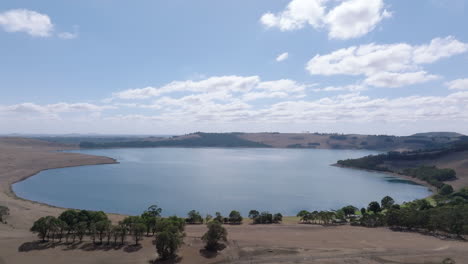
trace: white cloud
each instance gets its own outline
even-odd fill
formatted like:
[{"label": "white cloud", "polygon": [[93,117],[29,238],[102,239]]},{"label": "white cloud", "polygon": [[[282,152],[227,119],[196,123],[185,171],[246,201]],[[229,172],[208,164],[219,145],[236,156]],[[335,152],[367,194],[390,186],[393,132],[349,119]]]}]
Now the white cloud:
[{"label": "white cloud", "polygon": [[328,13],[324,19],[329,28],[329,37],[333,39],[348,39],[360,37],[366,34],[374,29],[378,23],[380,23],[383,19],[391,16],[391,13],[384,9],[384,2],[381,0],[351,0],[343,2]]},{"label": "white cloud", "polygon": [[50,118],[58,118],[58,114],[65,113],[85,113],[83,112],[93,113],[100,112],[109,109],[115,109],[116,107],[107,105],[101,106],[93,104],[85,103],[60,103],[43,105],[28,102],[12,105],[0,105],[0,115],[9,115],[13,114],[26,115],[37,115],[44,116]]},{"label": "white cloud", "polygon": [[[277,124],[296,124],[300,123],[312,125],[321,124],[332,124],[338,122],[370,123],[381,122],[398,124],[412,122],[428,121],[432,122],[441,121],[468,121],[468,92],[460,92],[442,96],[412,96],[396,98],[373,98],[356,93],[352,93],[329,97],[320,98],[315,100],[288,100],[275,103],[259,108],[237,100],[226,104],[207,102],[192,104],[185,104],[186,98],[177,99],[163,98],[160,103],[164,110],[156,115],[122,115],[111,117],[114,119],[129,122],[133,119],[158,122],[162,124],[172,123],[195,124],[228,124],[240,129],[236,124],[241,124],[245,122],[270,125]],[[245,127],[241,130],[249,130],[249,127]],[[283,128],[287,129],[288,125]]]},{"label": "white cloud", "polygon": [[328,5],[335,2],[328,0],[292,0],[288,5],[284,11],[276,14],[269,12],[263,15],[260,20],[262,24],[269,28],[276,27],[283,31],[287,31],[300,29],[308,24],[316,29],[327,28],[329,32],[329,37],[333,39],[348,39],[362,36],[373,30],[383,19],[391,16],[391,13],[384,9],[384,4],[383,0],[349,0],[343,1],[335,7]]},{"label": "white cloud", "polygon": [[287,59],[288,59],[289,55],[289,53],[287,52],[285,52],[277,56],[276,61],[279,62],[283,61]]},{"label": "white cloud", "polygon": [[352,92],[363,91],[367,89],[368,88],[364,85],[358,84],[354,85],[350,85],[338,86],[329,86],[322,88],[316,88],[312,90],[315,92],[328,92],[345,91]]},{"label": "white cloud", "polygon": [[356,76],[363,75],[367,77],[365,83],[376,86],[387,87],[397,87],[434,80],[437,76],[429,74],[421,69],[422,64],[433,63],[441,59],[456,55],[468,51],[468,43],[464,43],[457,40],[454,37],[450,36],[445,38],[436,38],[432,40],[430,44],[424,45],[414,46],[404,43],[385,45],[378,45],[374,43],[346,48],[337,50],[329,54],[321,55],[317,55],[308,62],[307,69],[312,75],[351,75]]},{"label": "white cloud", "polygon": [[32,36],[37,37],[47,37],[51,36],[53,31],[54,27],[49,16],[34,11],[23,9],[14,9],[0,13],[0,25],[5,31],[10,32],[24,32]]},{"label": "white cloud", "polygon": [[78,37],[78,33],[74,32],[76,33],[66,32],[62,32],[58,34],[58,37],[62,39],[76,39]]},{"label": "white cloud", "polygon": [[[147,99],[177,92],[187,92],[196,93],[198,97],[210,98],[211,101],[216,99],[223,100],[230,99],[234,94],[241,95],[249,93],[255,93],[246,96],[246,98],[254,99],[279,97],[280,93],[283,98],[284,95],[297,96],[303,94],[307,86],[294,81],[285,79],[281,80],[262,82],[258,76],[217,76],[197,81],[190,80],[186,81],[175,81],[160,87],[149,87],[137,89],[131,89],[118,92],[113,94],[113,98],[130,100],[131,99]],[[269,94],[276,91],[276,96]]]},{"label": "white cloud", "polygon": [[451,90],[468,90],[468,78],[464,78],[466,79],[458,79],[445,83],[446,86]]},{"label": "white cloud", "polygon": [[382,72],[373,74],[365,80],[365,84],[377,87],[388,87],[392,88],[417,84],[439,79],[442,77],[435,75],[431,75],[424,71],[420,71],[416,72],[401,73],[387,72]]},{"label": "white cloud", "polygon": [[263,24],[268,27],[277,27],[283,31],[293,30],[303,28],[307,23],[315,27],[320,27],[325,13],[325,8],[324,4],[328,0],[292,0],[286,8],[286,10],[278,14],[268,13],[264,14],[260,19]]}]

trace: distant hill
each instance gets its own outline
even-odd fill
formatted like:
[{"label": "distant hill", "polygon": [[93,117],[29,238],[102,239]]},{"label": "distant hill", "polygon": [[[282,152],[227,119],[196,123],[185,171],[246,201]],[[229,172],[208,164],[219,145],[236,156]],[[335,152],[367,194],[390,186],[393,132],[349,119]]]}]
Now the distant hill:
[{"label": "distant hill", "polygon": [[[181,147],[262,147],[285,148],[303,148],[326,149],[366,149],[386,151],[402,151],[439,148],[445,145],[458,140],[461,136],[460,134],[447,132],[425,133],[409,136],[370,135],[346,134],[299,133],[206,133],[199,132],[180,136],[173,136],[168,138],[160,137],[108,137],[104,138],[100,137],[94,138],[91,137],[66,139],[67,142],[79,143],[81,148],[105,148],[128,147],[170,147],[174,146]],[[49,140],[42,136],[41,140]]]},{"label": "distant hill", "polygon": [[427,132],[425,133],[417,133],[413,135],[410,136],[415,137],[447,137],[451,138],[464,136],[464,135],[459,133],[453,132]]},{"label": "distant hill", "polygon": [[438,148],[425,149],[413,151],[399,152],[390,152],[378,155],[372,155],[356,159],[341,160],[337,162],[338,165],[363,169],[392,172],[407,175],[418,178],[425,181],[438,188],[440,188],[449,181],[451,185],[459,189],[468,185],[468,136],[461,136],[458,140],[442,145]]},{"label": "distant hill", "polygon": [[133,147],[270,147],[268,145],[239,138],[237,133],[203,133],[199,132],[183,136],[175,136],[168,139],[166,138],[155,138],[152,140],[145,139],[134,141],[101,142],[80,142],[80,148],[110,148]]}]

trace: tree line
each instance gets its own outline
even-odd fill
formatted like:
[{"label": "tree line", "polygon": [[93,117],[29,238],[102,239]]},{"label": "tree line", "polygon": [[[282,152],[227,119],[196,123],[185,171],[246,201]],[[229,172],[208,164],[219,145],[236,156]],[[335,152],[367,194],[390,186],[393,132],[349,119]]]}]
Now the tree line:
[{"label": "tree line", "polygon": [[359,209],[353,206],[347,206],[335,211],[316,211],[310,212],[306,210],[300,211],[297,215],[300,219],[300,223],[317,224],[332,224],[347,223],[367,227],[387,226],[393,229],[400,229],[430,232],[435,232],[451,234],[461,237],[468,234],[468,188],[465,188],[460,191],[444,195],[437,195],[433,196],[435,205],[431,203],[426,199],[417,200],[410,202],[404,203],[400,205],[395,203],[394,199],[388,196],[384,197],[380,202],[374,201],[370,202],[367,208],[363,208]]},{"label": "tree line", "polygon": [[[186,223],[194,223],[193,220],[199,221],[194,211],[189,212],[189,218],[184,219],[176,216],[166,217],[161,217],[162,209],[155,205],[152,205],[139,216],[128,216],[114,225],[105,213],[101,211],[75,210],[71,209],[63,211],[58,217],[50,216],[42,217],[35,221],[30,230],[38,235],[42,242],[50,241],[55,242],[55,241],[62,242],[64,239],[66,243],[78,241],[82,242],[86,235],[96,245],[105,245],[121,246],[125,244],[128,237],[131,237],[135,245],[139,245],[140,241],[145,237],[154,237],[155,247],[160,259],[164,260],[175,257],[178,250],[183,243],[184,233]],[[203,235],[202,240],[206,243],[205,246],[207,250],[215,251],[219,249],[220,241],[227,241],[227,231],[215,217],[207,223],[208,231]]]},{"label": "tree line", "polygon": [[456,173],[453,169],[445,168],[438,168],[435,166],[422,166],[415,168],[408,168],[398,171],[393,170],[384,165],[385,161],[406,160],[415,160],[414,156],[418,156],[416,159],[424,158],[425,153],[422,157],[417,154],[412,155],[418,152],[408,152],[412,154],[395,152],[390,152],[386,154],[371,155],[356,159],[339,160],[337,164],[341,166],[387,172],[392,172],[408,176],[422,180],[430,184],[446,194],[450,190],[451,186],[443,183],[446,181],[451,181],[457,179]]}]

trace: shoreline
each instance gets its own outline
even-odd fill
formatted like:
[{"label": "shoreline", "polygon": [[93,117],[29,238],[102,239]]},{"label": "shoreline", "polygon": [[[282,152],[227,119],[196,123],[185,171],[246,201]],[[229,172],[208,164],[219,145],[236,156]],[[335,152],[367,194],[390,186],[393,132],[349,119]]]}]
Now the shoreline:
[{"label": "shoreline", "polygon": [[[80,210],[80,208],[72,208],[57,206],[43,202],[27,199],[17,195],[13,189],[13,185],[36,175],[43,171],[55,169],[59,169],[75,167],[86,166],[103,165],[118,164],[119,162],[115,159],[110,157],[104,156],[98,156],[87,154],[78,153],[74,153],[74,154],[86,156],[90,158],[101,159],[107,159],[107,161],[101,161],[89,163],[88,162],[78,163],[70,165],[63,165],[41,169],[37,171],[20,177],[8,183],[8,188],[5,194],[12,199],[15,199],[24,202],[36,205],[43,206],[54,209],[64,210],[71,209]],[[424,198],[430,197],[436,193],[435,187],[434,187],[423,181],[408,176],[395,173],[356,168],[352,167],[344,166],[336,163],[329,166],[333,166],[342,168],[362,170],[372,172],[377,172],[384,173],[393,177],[409,181],[419,185],[424,186],[428,188],[432,194]],[[59,148],[51,152],[62,154],[67,153],[63,151],[70,150],[80,150],[80,147],[74,148],[64,147],[66,148]],[[111,215],[120,216],[122,217],[127,215],[116,213],[106,211],[105,213]],[[67,152],[72,153],[74,152]]]},{"label": "shoreline", "polygon": [[[10,183],[8,187],[8,191],[4,193],[11,198],[27,202],[34,204],[45,206],[52,208],[59,209],[65,209],[63,210],[72,209],[79,210],[79,209],[57,206],[43,202],[27,199],[17,195],[13,189],[13,185],[20,182],[27,180],[27,179],[36,175],[44,171],[52,170],[56,169],[60,169],[76,167],[89,166],[105,165],[118,164],[117,160],[114,159],[109,157],[101,156],[95,156],[98,157],[108,158],[115,161],[107,163],[103,162],[103,163],[90,164],[74,165],[57,167],[44,169],[30,175],[26,175],[23,177],[15,181]],[[108,212],[105,213],[108,214],[119,215],[119,214]]]},{"label": "shoreline", "polygon": [[356,170],[366,171],[370,172],[386,174],[396,178],[398,178],[412,182],[418,185],[424,186],[428,188],[432,194],[429,196],[424,198],[428,198],[436,194],[437,194],[437,188],[433,186],[426,182],[410,176],[393,172],[386,171],[382,171],[366,169],[359,168],[348,166],[341,165],[337,163],[330,165],[332,166]]}]

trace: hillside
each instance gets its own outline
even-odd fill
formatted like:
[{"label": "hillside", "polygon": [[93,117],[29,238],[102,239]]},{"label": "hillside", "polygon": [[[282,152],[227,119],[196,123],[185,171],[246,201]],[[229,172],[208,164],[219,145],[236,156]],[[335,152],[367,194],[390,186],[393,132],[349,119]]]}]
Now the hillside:
[{"label": "hillside", "polygon": [[[337,134],[305,133],[204,133],[199,132],[180,136],[174,136],[169,138],[155,137],[130,138],[126,137],[93,138],[87,137],[80,142],[80,147],[85,148],[104,148],[127,147],[262,147],[285,148],[305,148],[328,149],[364,149],[388,151],[392,150],[399,151],[413,150],[433,148],[437,148],[449,143],[457,141],[460,137],[459,134],[453,133],[452,137],[446,133],[439,135],[396,136],[379,135]],[[48,140],[55,140],[53,137]]]},{"label": "hillside", "polygon": [[363,169],[392,172],[417,178],[426,182],[440,189],[445,184],[449,184],[458,189],[468,186],[468,137],[462,136],[459,140],[445,144],[437,148],[403,152],[390,152],[378,155],[372,155],[356,159],[341,160],[337,162],[340,166],[353,167]]}]

